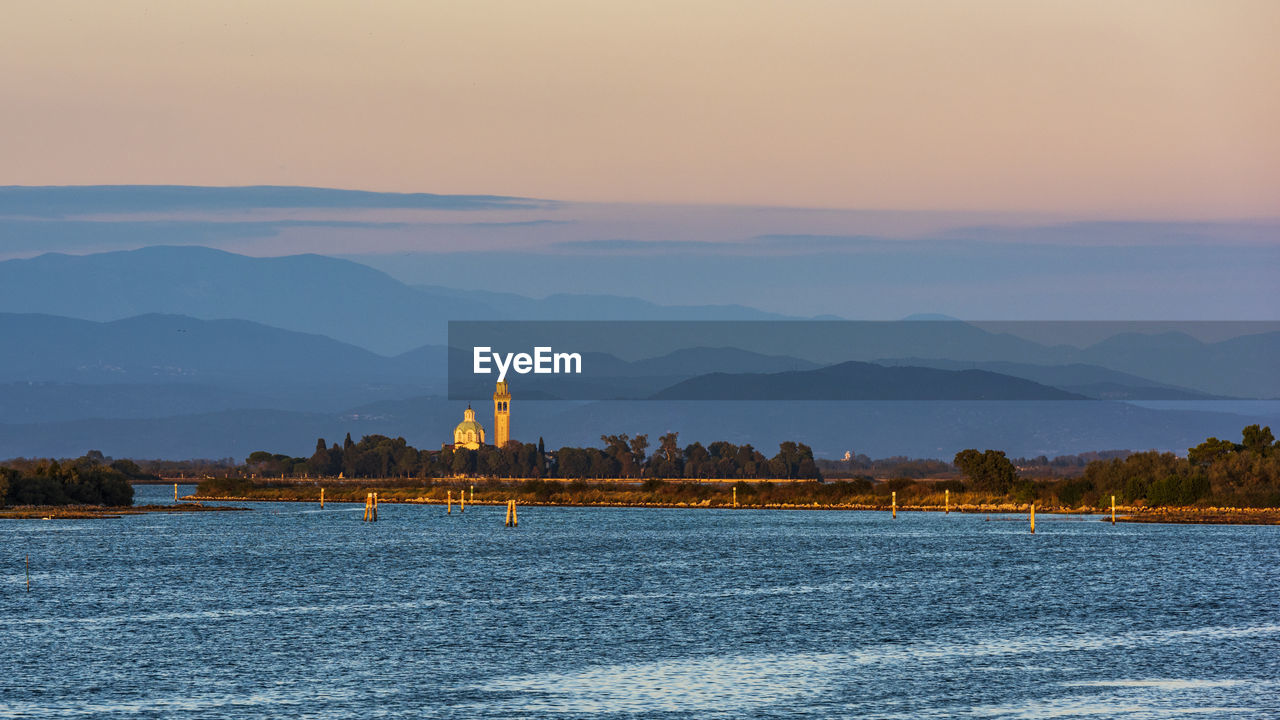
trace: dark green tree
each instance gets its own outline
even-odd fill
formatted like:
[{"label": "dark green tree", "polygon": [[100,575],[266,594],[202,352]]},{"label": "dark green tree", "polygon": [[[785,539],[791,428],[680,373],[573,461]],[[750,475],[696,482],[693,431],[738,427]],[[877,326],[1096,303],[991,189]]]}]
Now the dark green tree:
[{"label": "dark green tree", "polygon": [[631,472],[626,475],[629,477],[638,477],[641,469],[644,465],[647,459],[647,449],[649,445],[647,434],[638,434],[630,441],[630,464]]},{"label": "dark green tree", "polygon": [[966,477],[973,489],[999,494],[1005,494],[1011,491],[1018,478],[1017,469],[1002,451],[989,449],[982,453],[975,449],[966,449],[959,452],[954,456],[953,463]]},{"label": "dark green tree", "polygon": [[18,475],[17,471],[6,468],[0,467],[0,507],[4,507],[12,479]]},{"label": "dark green tree", "polygon": [[1244,428],[1242,433],[1244,450],[1260,455],[1264,455],[1269,451],[1276,440],[1269,426],[1260,427],[1257,423]]},{"label": "dark green tree", "polygon": [[1193,465],[1208,466],[1236,452],[1238,448],[1234,443],[1214,437],[1210,437],[1204,442],[1194,447],[1188,449],[1188,459]]}]

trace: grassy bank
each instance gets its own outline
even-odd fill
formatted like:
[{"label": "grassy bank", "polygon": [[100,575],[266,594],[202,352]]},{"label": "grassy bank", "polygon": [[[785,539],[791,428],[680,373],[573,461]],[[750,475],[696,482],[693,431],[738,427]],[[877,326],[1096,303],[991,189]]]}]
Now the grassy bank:
[{"label": "grassy bank", "polygon": [[1270,508],[1181,507],[1162,507],[1160,508],[1139,508],[1126,510],[1125,514],[1116,516],[1118,522],[1234,525],[1280,525],[1280,509]]},{"label": "grassy bank", "polygon": [[[511,499],[522,505],[574,506],[734,508],[738,508],[888,510],[895,504],[891,489],[856,482],[770,481],[733,482],[616,480],[587,482],[537,479],[375,480],[250,481],[231,477],[201,481],[193,499],[210,500],[319,502],[322,488],[326,502],[363,503],[368,492],[376,492],[381,503],[444,504],[466,492],[468,504],[504,504]],[[1118,520],[1129,522],[1220,523],[1280,524],[1280,510],[1207,507],[1150,508],[1118,505]],[[952,512],[1026,513],[1030,504],[1011,497],[978,492],[940,491],[897,496],[897,510],[939,512],[949,507]],[[1066,514],[1109,513],[1109,507],[1082,505],[1038,505],[1036,512]]]}]

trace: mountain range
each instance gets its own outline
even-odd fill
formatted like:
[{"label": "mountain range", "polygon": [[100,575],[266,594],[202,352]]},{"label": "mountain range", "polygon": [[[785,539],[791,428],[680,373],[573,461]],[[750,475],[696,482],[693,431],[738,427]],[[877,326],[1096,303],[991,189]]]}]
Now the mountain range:
[{"label": "mountain range", "polygon": [[701,375],[680,382],[653,395],[654,400],[774,401],[778,400],[935,401],[979,401],[1088,400],[1083,396],[1017,377],[976,369],[954,370],[906,366],[886,366],[855,361],[849,361],[817,369],[768,373],[731,373],[719,372]]},{"label": "mountain range", "polygon": [[0,262],[0,312],[35,313],[101,321],[117,320],[147,314],[183,315],[203,319],[243,319],[287,330],[322,335],[390,356],[429,344],[443,344],[448,320],[487,319],[593,319],[602,317],[614,320],[717,319],[775,319],[781,316],[738,306],[666,307],[626,297],[556,295],[540,300],[498,293],[406,285],[379,271],[351,261],[317,255],[257,258],[200,247],[157,247],[84,255],[51,254]]},{"label": "mountain range", "polygon": [[[827,453],[858,452],[946,456],[960,443],[1034,454],[1128,447],[1180,447],[1205,434],[1235,437],[1242,425],[1273,417],[1270,407],[1238,413],[1138,408],[1118,402],[1040,402],[1054,400],[1185,400],[1280,397],[1280,332],[1256,332],[1209,342],[1181,332],[1120,332],[1083,346],[1052,345],[954,320],[930,317],[903,323],[802,322],[741,306],[663,306],[627,297],[560,295],[537,299],[487,290],[410,286],[358,263],[315,255],[257,258],[197,247],[155,247],[83,256],[52,254],[0,264],[0,455],[75,455],[93,447],[115,455],[179,457],[241,455],[256,448],[305,454],[316,437],[375,432],[405,436],[423,448],[445,440],[467,398],[486,404],[491,382],[447,386],[446,322],[452,319],[726,321],[675,323],[662,343],[629,345],[626,352],[584,352],[592,377],[543,382],[513,377],[523,425],[555,445],[596,441],[603,432],[681,432],[685,441],[727,439],[764,445],[797,438]],[[932,408],[864,402],[889,398],[945,400]],[[606,402],[615,397],[655,398],[648,402]],[[529,402],[565,398],[592,402]]]}]

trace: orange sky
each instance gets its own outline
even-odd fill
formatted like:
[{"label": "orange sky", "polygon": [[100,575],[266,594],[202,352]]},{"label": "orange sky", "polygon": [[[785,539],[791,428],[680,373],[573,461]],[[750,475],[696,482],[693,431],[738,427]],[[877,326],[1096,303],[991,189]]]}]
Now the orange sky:
[{"label": "orange sky", "polygon": [[587,201],[762,204],[809,207],[1042,211],[1097,217],[1194,218],[1280,216],[1280,2],[1072,0],[830,2],[660,1],[367,2],[8,0],[0,33],[0,184],[296,184],[399,191],[508,194]]}]

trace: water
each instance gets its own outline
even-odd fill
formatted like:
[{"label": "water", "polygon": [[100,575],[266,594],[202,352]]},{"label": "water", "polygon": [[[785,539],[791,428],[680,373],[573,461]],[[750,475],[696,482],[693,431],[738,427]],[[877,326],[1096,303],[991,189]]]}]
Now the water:
[{"label": "water", "polygon": [[[0,717],[191,718],[294,717],[672,717],[1243,718],[1280,717],[1280,527],[1112,525],[1089,518],[1040,516],[1032,537],[1024,518],[902,513],[895,522],[887,513],[521,508],[519,529],[502,528],[503,507],[474,507],[447,517],[442,507],[383,505],[379,523],[361,523],[362,505],[252,504],[253,512],[129,516],[115,521],[0,521]],[[142,486],[138,502],[171,500],[171,486]],[[31,592],[25,592],[24,553],[32,556]]]}]

